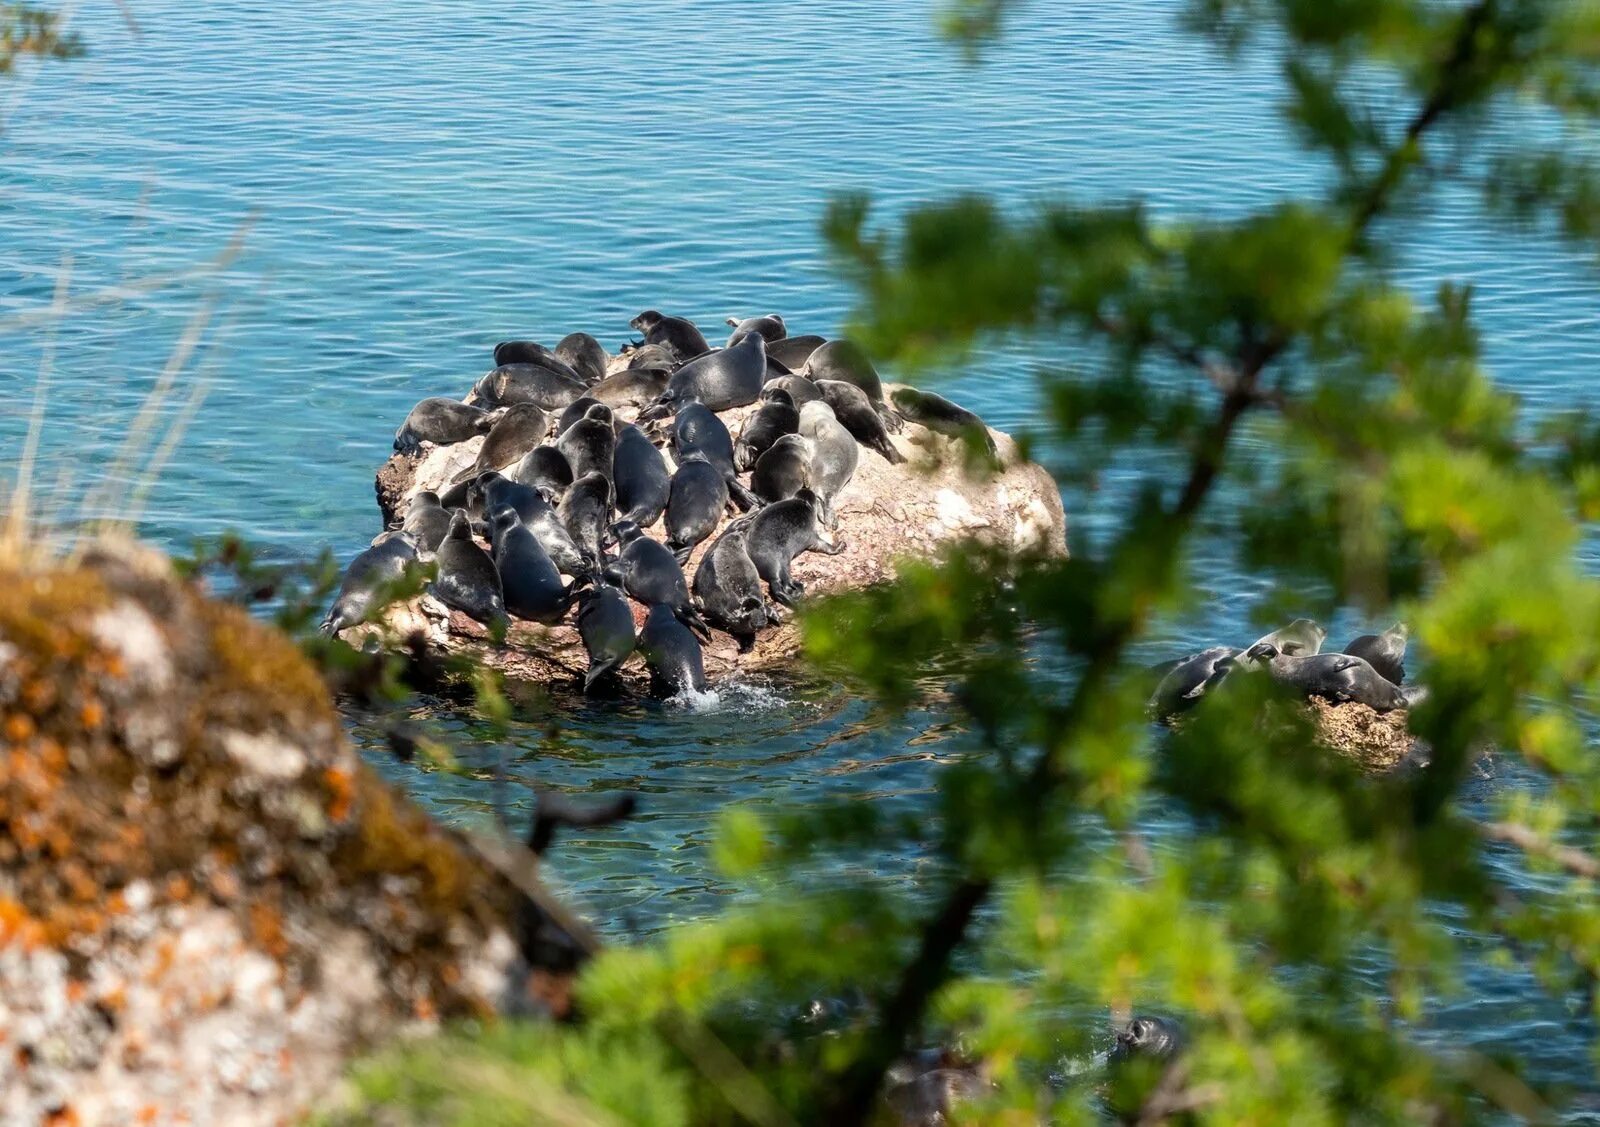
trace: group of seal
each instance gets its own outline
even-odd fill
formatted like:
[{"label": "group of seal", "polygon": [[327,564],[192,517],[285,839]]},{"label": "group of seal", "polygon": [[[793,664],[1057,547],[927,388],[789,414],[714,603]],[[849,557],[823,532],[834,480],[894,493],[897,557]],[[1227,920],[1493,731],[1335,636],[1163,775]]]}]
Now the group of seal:
[{"label": "group of seal", "polygon": [[[484,436],[475,460],[438,491],[417,491],[395,523],[354,560],[322,628],[330,635],[366,619],[412,560],[436,564],[431,590],[448,606],[489,625],[515,618],[552,626],[572,616],[590,658],[585,690],[608,678],[635,652],[644,657],[655,690],[665,694],[705,688],[702,643],[714,628],[732,636],[744,653],[806,595],[791,566],[802,552],[839,553],[839,498],[865,456],[905,462],[891,435],[901,432],[903,413],[953,436],[966,426],[990,439],[978,417],[940,398],[917,392],[887,402],[882,381],[866,351],[850,340],[791,335],[779,313],[729,319],[730,337],[715,348],[692,321],[648,309],[629,322],[643,337],[623,344],[615,358],[588,333],[571,333],[553,349],[531,340],[505,340],[464,401],[432,396],[413,406],[394,438],[401,455]],[[718,413],[759,403],[735,437]],[[691,583],[683,568],[705,544]],[[637,630],[630,600],[642,607],[643,627]],[[659,524],[665,542],[646,534]]]},{"label": "group of seal", "polygon": [[1380,635],[1366,634],[1353,639],[1341,652],[1322,652],[1327,631],[1310,619],[1298,619],[1242,648],[1213,646],[1152,668],[1159,679],[1149,701],[1149,710],[1158,720],[1169,720],[1196,706],[1203,698],[1240,671],[1265,671],[1275,682],[1304,697],[1318,697],[1332,704],[1361,703],[1381,713],[1410,708],[1426,697],[1425,688],[1404,685],[1404,660],[1409,632],[1405,624],[1399,622]]}]

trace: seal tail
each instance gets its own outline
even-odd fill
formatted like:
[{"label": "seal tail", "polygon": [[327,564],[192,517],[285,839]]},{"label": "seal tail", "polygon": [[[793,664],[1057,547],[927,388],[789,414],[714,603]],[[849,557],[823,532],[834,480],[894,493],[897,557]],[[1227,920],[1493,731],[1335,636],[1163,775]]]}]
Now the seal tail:
[{"label": "seal tail", "polygon": [[592,666],[586,671],[583,681],[583,692],[589,693],[595,683],[613,671],[620,662],[616,659],[611,659]]},{"label": "seal tail", "polygon": [[677,617],[690,629],[700,637],[703,642],[708,643],[712,640],[710,628],[698,611],[691,606],[686,604],[675,612]]}]

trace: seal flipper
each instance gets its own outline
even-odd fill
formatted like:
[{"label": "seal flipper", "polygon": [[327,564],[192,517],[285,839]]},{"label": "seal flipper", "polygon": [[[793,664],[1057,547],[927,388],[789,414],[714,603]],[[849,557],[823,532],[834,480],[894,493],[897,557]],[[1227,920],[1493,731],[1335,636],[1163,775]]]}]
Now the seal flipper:
[{"label": "seal flipper", "polygon": [[702,641],[708,644],[711,640],[711,631],[709,626],[692,605],[687,604],[674,610],[675,617],[683,624],[699,636]]},{"label": "seal flipper", "polygon": [[742,512],[748,512],[762,507],[764,503],[734,477],[730,475],[728,479],[729,497]]}]

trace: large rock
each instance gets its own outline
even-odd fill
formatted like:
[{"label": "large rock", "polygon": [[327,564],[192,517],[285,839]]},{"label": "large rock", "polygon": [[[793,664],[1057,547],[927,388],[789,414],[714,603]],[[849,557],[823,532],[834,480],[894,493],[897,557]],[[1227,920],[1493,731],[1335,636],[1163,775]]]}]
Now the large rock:
[{"label": "large rock", "polygon": [[297,1119],[334,1084],[351,1054],[394,1030],[491,1012],[533,983],[560,995],[563,958],[530,974],[522,956],[530,903],[463,839],[438,827],[366,769],[348,743],[319,675],[289,640],[233,607],[208,600],[150,553],[100,548],[76,566],[0,564],[0,935],[0,1122],[277,1124]]}]

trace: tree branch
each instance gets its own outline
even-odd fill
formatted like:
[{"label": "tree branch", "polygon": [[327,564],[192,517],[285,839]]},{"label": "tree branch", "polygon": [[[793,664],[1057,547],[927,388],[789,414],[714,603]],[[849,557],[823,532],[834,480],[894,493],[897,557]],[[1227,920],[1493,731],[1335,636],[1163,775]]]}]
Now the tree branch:
[{"label": "tree branch", "polygon": [[1526,853],[1547,859],[1573,875],[1591,880],[1600,878],[1600,860],[1579,849],[1554,843],[1527,826],[1519,823],[1500,821],[1477,824],[1477,830],[1484,839],[1515,845]]}]

